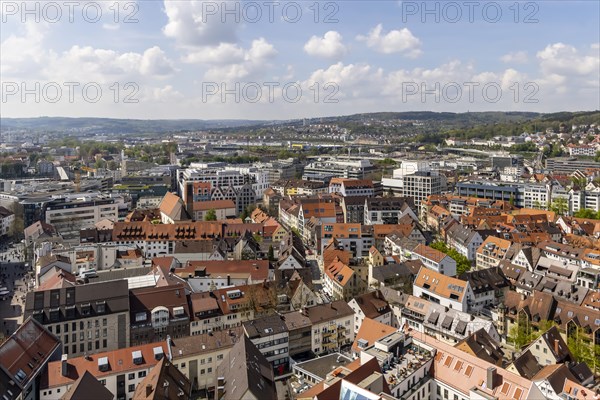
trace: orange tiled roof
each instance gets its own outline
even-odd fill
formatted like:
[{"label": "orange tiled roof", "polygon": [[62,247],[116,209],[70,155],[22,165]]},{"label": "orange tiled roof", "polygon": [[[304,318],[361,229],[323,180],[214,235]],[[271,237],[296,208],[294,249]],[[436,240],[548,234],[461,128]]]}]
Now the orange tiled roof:
[{"label": "orange tiled roof", "polygon": [[[461,302],[466,292],[468,282],[456,278],[450,277],[424,267],[422,267],[419,271],[415,280],[414,285],[447,298],[451,298],[451,295],[457,296],[455,300]],[[454,288],[463,288],[459,291]]]},{"label": "orange tiled roof", "polygon": [[397,331],[397,328],[395,328],[372,319],[368,318],[364,318],[359,330],[356,335],[355,341],[352,345],[352,350],[356,352],[361,351],[358,347],[358,340],[362,339],[367,341],[369,346],[372,345],[376,341],[388,335]]}]

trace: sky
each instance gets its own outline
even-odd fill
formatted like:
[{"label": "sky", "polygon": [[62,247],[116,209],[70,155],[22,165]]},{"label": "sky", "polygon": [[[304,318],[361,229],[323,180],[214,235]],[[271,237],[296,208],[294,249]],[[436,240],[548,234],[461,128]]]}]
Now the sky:
[{"label": "sky", "polygon": [[151,119],[290,119],[385,111],[525,111],[550,112],[600,109],[600,1],[357,1],[192,1],[188,0],[22,1],[0,0],[0,81],[1,85],[0,114],[4,117],[64,116]]}]

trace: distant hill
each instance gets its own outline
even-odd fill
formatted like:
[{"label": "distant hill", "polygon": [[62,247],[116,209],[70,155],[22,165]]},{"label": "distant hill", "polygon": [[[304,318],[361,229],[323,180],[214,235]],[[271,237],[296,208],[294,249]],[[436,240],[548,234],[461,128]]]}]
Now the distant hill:
[{"label": "distant hill", "polygon": [[12,129],[50,132],[57,131],[70,131],[81,130],[92,133],[157,133],[189,131],[238,127],[264,124],[268,121],[232,120],[196,120],[192,119],[172,120],[147,120],[100,118],[78,118],[56,117],[40,117],[38,118],[0,118],[0,129],[4,131]]},{"label": "distant hill", "polygon": [[41,117],[37,118],[0,118],[0,130],[27,130],[41,132],[77,132],[95,134],[157,134],[207,130],[237,133],[269,127],[286,126],[300,126],[304,124],[335,124],[350,129],[353,134],[397,134],[454,135],[465,137],[485,137],[516,134],[549,128],[557,128],[561,125],[600,123],[600,111],[588,112],[562,112],[546,114],[527,112],[472,112],[460,113],[438,112],[383,112],[288,120],[203,120],[189,119],[153,120],[94,118]]}]

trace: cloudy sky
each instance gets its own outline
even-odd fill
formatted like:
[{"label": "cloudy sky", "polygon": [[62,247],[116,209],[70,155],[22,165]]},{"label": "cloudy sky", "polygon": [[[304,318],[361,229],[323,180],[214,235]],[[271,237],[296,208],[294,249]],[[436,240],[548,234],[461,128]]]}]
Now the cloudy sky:
[{"label": "cloudy sky", "polygon": [[89,116],[127,118],[283,119],[348,114],[361,112],[422,110],[451,111],[515,110],[549,112],[564,110],[590,110],[600,108],[600,1],[481,2],[426,2],[396,1],[241,1],[91,1],[26,3],[1,0],[0,68],[2,117],[55,116]]}]

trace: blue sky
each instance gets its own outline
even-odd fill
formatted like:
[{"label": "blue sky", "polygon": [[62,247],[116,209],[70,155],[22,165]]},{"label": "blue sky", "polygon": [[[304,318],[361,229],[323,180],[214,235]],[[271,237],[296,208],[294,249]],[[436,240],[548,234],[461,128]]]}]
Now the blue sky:
[{"label": "blue sky", "polygon": [[[55,10],[33,0],[28,7],[39,7],[33,14],[24,13],[21,2],[2,1],[1,47],[2,116],[94,116],[128,118],[241,118],[282,119],[382,111],[434,110],[443,111],[523,110],[528,111],[590,110],[600,108],[600,1],[475,2],[471,22],[467,2],[355,1],[237,2],[238,12],[223,15],[224,7],[237,7],[234,2],[182,1],[84,1],[76,3],[70,22],[67,7],[60,0],[61,18],[55,18]],[[123,23],[132,13],[137,22]],[[98,22],[90,22],[99,10]],[[269,20],[270,6],[275,20]],[[285,19],[298,17],[297,23]]]}]

